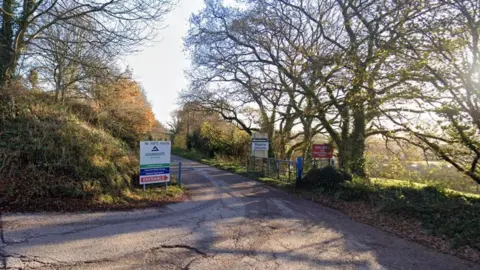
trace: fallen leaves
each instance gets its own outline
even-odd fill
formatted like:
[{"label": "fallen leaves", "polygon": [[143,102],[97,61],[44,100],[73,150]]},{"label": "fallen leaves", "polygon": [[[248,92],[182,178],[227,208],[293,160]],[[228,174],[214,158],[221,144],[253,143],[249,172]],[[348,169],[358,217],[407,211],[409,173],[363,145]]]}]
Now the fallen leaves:
[{"label": "fallen leaves", "polygon": [[301,196],[307,199],[314,201],[324,206],[336,209],[350,217],[356,221],[370,225],[408,240],[416,242],[444,253],[449,254],[478,263],[480,262],[480,251],[474,249],[468,246],[464,246],[454,249],[451,244],[451,240],[444,236],[442,237],[429,234],[422,227],[421,222],[415,219],[404,216],[379,212],[374,206],[364,202],[360,202],[356,201],[352,202],[340,201],[325,195],[315,194],[315,196]]}]

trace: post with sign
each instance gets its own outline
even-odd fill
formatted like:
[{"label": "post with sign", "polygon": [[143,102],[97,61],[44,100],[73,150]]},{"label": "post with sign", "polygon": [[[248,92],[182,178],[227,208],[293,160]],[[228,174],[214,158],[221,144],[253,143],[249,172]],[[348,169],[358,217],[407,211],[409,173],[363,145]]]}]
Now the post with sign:
[{"label": "post with sign", "polygon": [[254,156],[261,157],[265,158],[268,157],[269,143],[268,138],[252,138],[252,153]]},{"label": "post with sign", "polygon": [[333,153],[334,149],[333,145],[327,144],[313,144],[312,147],[312,158],[315,159],[328,159],[328,163],[331,164],[331,160],[333,157]]},{"label": "post with sign", "polygon": [[144,189],[147,184],[161,183],[165,183],[168,189],[168,183],[170,180],[170,167],[171,145],[171,141],[141,141],[140,144],[140,178],[139,180]]},{"label": "post with sign", "polygon": [[261,158],[261,169],[264,174],[264,169],[266,164],[268,170],[268,158],[269,142],[268,137],[264,134],[254,133],[253,136],[251,145],[252,149],[251,153],[253,161],[254,166],[254,170],[255,172],[256,162],[256,158]]}]

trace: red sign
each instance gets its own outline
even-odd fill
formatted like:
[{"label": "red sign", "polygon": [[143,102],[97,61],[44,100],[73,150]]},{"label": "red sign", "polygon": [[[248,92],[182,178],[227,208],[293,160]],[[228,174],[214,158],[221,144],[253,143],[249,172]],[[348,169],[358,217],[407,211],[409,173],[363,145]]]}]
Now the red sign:
[{"label": "red sign", "polygon": [[141,176],[140,179],[140,184],[145,184],[153,182],[168,182],[169,178],[167,175],[162,175],[160,176]]},{"label": "red sign", "polygon": [[328,144],[316,144],[312,145],[312,158],[326,159],[330,159],[333,158],[333,146]]}]

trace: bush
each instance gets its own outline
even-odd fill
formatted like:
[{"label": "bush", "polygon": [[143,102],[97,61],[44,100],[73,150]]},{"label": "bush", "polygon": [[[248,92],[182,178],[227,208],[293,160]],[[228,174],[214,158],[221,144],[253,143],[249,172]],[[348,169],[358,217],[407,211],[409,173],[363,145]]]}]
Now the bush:
[{"label": "bush", "polygon": [[298,184],[298,187],[306,188],[319,187],[328,189],[332,189],[338,187],[343,183],[352,179],[352,178],[348,173],[338,170],[332,166],[328,166],[320,169],[315,168],[310,170],[305,176]]},{"label": "bush", "polygon": [[372,184],[366,179],[358,177],[354,177],[353,179],[345,182],[340,186],[336,189],[334,194],[336,199],[347,201],[371,201],[375,194],[378,190],[377,186]]},{"label": "bush", "polygon": [[245,159],[248,155],[250,147],[250,136],[245,132],[240,130],[232,125],[216,125],[209,122],[204,122],[201,126],[200,130],[195,130],[186,136],[186,143],[185,147],[181,147],[175,140],[175,146],[182,148],[187,148],[187,150],[200,152],[211,158],[218,157],[240,159]]}]

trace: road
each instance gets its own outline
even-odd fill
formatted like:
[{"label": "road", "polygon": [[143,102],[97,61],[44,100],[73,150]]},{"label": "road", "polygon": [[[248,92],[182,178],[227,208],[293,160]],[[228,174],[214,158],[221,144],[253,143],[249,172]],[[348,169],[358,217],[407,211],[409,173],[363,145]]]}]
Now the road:
[{"label": "road", "polygon": [[194,162],[184,160],[183,177],[191,196],[189,201],[160,208],[119,212],[85,213],[71,213],[3,214],[0,250],[2,257],[0,268],[13,269],[19,268],[60,269],[480,269],[480,266],[454,257],[432,251],[420,245],[403,240],[366,225],[355,222],[338,212],[236,175]]}]

